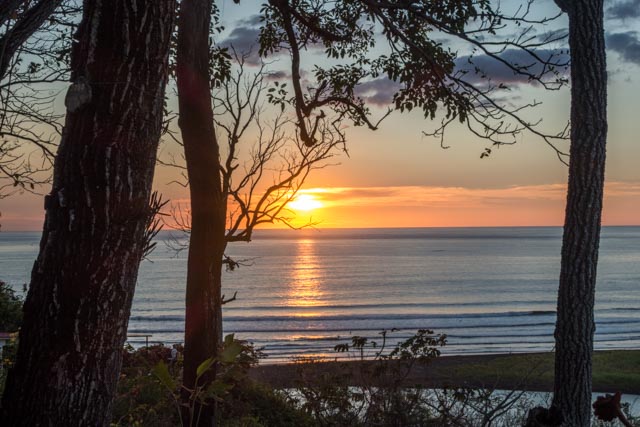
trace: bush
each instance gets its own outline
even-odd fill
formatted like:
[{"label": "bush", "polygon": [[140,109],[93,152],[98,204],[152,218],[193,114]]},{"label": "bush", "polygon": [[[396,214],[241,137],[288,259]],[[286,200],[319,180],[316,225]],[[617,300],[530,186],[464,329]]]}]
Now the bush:
[{"label": "bush", "polygon": [[0,332],[14,332],[18,330],[22,321],[22,309],[23,301],[8,284],[0,280]]},{"label": "bush", "polygon": [[[197,386],[195,390],[188,390],[181,385],[181,358],[173,368],[164,363],[170,357],[170,348],[160,345],[137,349],[128,346],[123,353],[123,367],[113,408],[113,426],[182,426],[180,407],[191,410],[196,402],[216,405],[218,425],[229,427],[256,427],[263,426],[286,427],[316,425],[310,417],[296,407],[284,394],[252,381],[247,377],[248,369],[257,363],[261,353],[247,342],[237,340],[231,335],[226,337],[224,346],[218,359],[210,359],[201,364],[202,374],[215,366],[216,370],[216,379],[207,386]],[[181,402],[180,391],[189,393],[191,397],[187,406]]]}]

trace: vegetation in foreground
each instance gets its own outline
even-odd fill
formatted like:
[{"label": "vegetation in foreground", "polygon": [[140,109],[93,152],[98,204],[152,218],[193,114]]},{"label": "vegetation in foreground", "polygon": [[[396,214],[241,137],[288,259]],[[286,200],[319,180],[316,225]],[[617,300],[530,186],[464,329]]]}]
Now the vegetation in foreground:
[{"label": "vegetation in foreground", "polygon": [[[379,343],[355,336],[350,342],[336,346],[335,350],[357,362],[333,363],[350,369],[326,369],[327,365],[318,360],[301,360],[285,372],[290,382],[284,387],[271,385],[251,379],[248,373],[263,355],[251,345],[228,335],[219,357],[205,361],[199,369],[199,375],[214,371],[216,379],[207,386],[188,390],[180,383],[182,360],[171,361],[171,348],[160,345],[136,349],[130,346],[124,349],[122,370],[113,409],[112,426],[184,426],[197,421],[196,402],[215,405],[219,426],[334,426],[341,425],[364,426],[503,426],[524,425],[529,409],[540,403],[532,400],[531,395],[516,391],[497,391],[501,389],[551,390],[553,378],[553,353],[448,358],[440,359],[440,348],[446,344],[446,336],[420,329],[413,337],[388,348],[387,336],[394,331],[383,331]],[[640,389],[640,376],[636,368],[640,363],[640,351],[603,351],[594,353],[594,382],[596,390],[630,392]],[[14,331],[19,327],[22,301],[6,284],[0,282],[0,317],[7,331]],[[618,409],[625,413],[631,426],[640,426],[640,419],[629,416],[629,407],[616,402],[616,394],[603,399],[599,414],[614,422],[594,421],[597,426],[621,425],[615,420]],[[4,367],[10,367],[14,356],[13,345],[4,351]],[[419,369],[423,381],[417,381],[411,373]],[[4,389],[4,368],[0,379],[0,390]],[[435,384],[439,389],[427,389]],[[189,398],[180,397],[186,391]]]},{"label": "vegetation in foreground", "polygon": [[[215,380],[205,389],[187,390],[190,396],[189,402],[180,401],[180,360],[174,365],[165,363],[170,359],[170,349],[161,345],[135,350],[129,347],[125,351],[124,364],[114,409],[113,426],[183,426],[182,419],[197,420],[197,414],[182,418],[180,412],[193,410],[195,399],[215,405],[219,426],[438,426],[510,426],[525,425],[530,408],[546,402],[535,402],[531,395],[520,391],[500,391],[494,388],[450,387],[427,389],[418,384],[406,387],[411,369],[432,364],[440,356],[440,347],[446,344],[446,337],[422,329],[414,336],[387,349],[385,344],[386,332],[380,344],[355,336],[350,343],[337,346],[336,351],[347,353],[360,361],[372,354],[366,363],[351,364],[357,368],[346,371],[326,371],[321,375],[314,368],[319,362],[306,360],[296,364],[293,387],[277,388],[255,381],[248,376],[249,369],[256,364],[261,355],[251,345],[228,336],[217,360],[211,359],[199,369],[200,375],[215,368]],[[488,376],[498,373],[518,379],[521,384],[530,376],[532,363],[546,369],[553,360],[552,355],[514,355],[497,358],[492,363],[460,365],[456,374],[476,378],[482,373]],[[608,378],[618,365],[624,373],[626,364],[635,362],[640,352],[604,352],[596,357],[598,365],[605,368],[596,374]],[[640,426],[640,419],[629,416],[629,406],[622,405],[621,409],[627,416],[632,426]],[[594,426],[621,426],[614,418],[613,422],[594,421]],[[605,408],[601,413],[615,413]]]}]

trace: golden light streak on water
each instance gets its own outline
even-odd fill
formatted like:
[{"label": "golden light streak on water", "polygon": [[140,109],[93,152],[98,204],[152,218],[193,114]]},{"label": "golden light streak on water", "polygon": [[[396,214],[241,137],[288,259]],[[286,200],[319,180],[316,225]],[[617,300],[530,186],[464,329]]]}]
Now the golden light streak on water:
[{"label": "golden light streak on water", "polygon": [[[324,293],[322,287],[322,274],[320,268],[320,264],[316,254],[314,240],[310,239],[303,239],[298,242],[297,247],[297,256],[291,270],[291,279],[287,296],[288,301],[288,305],[295,307],[312,307],[320,304],[324,298]],[[301,316],[318,315],[319,313],[311,313],[306,312],[295,314]]]}]

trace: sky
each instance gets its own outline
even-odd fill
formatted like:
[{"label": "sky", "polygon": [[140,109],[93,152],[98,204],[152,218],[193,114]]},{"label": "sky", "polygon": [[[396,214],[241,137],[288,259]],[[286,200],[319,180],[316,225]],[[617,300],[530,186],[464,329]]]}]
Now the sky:
[{"label": "sky", "polygon": [[[444,150],[438,141],[424,136],[421,131],[433,129],[434,124],[415,111],[409,114],[394,113],[384,120],[377,131],[351,126],[346,127],[348,156],[342,153],[330,160],[330,166],[312,172],[300,193],[304,200],[314,200],[313,206],[300,205],[291,209],[294,224],[314,223],[316,227],[454,227],[477,226],[557,226],[563,224],[567,168],[544,142],[531,134],[523,134],[515,144],[494,149],[488,158],[479,158],[487,144],[459,125],[448,133]],[[640,91],[640,0],[605,1],[607,55],[609,78],[608,108],[609,127],[605,199],[603,221],[605,225],[640,225],[640,156],[638,108]],[[497,67],[487,64],[497,77],[510,81],[512,89],[507,95],[515,102],[538,100],[542,104],[529,113],[531,120],[540,119],[543,130],[558,131],[567,123],[570,103],[567,89],[549,92],[528,83],[515,81]],[[220,2],[221,16],[227,29],[220,35],[220,43],[232,44],[239,49],[250,47],[256,36],[256,2],[244,0],[238,6],[231,0]],[[27,194],[16,194],[0,201],[2,231],[41,229],[44,214],[42,196]],[[155,187],[175,205],[188,206],[188,191],[182,186],[169,183],[178,178],[174,169],[161,167],[156,172]],[[363,91],[375,117],[383,116],[394,87],[382,82],[371,82]],[[559,12],[553,1],[537,0],[533,4],[537,14],[551,16]],[[168,141],[161,145],[159,156],[164,159],[179,154],[179,147]],[[270,67],[274,72],[287,70],[288,56],[281,55],[272,60]],[[542,31],[566,31],[567,19],[561,18]],[[303,68],[324,61],[316,52],[304,56]],[[515,7],[516,2],[507,0],[504,7]],[[559,44],[553,47],[560,50],[565,46]],[[452,42],[453,49],[463,49]]]}]

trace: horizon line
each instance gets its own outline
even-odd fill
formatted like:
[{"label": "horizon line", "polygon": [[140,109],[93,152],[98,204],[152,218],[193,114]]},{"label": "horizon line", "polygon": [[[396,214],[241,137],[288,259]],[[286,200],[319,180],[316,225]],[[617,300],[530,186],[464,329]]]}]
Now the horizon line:
[{"label": "horizon line", "polygon": [[[390,230],[417,229],[469,229],[492,228],[563,228],[565,225],[483,225],[471,226],[453,225],[451,226],[409,226],[387,227],[307,227],[298,229],[294,229],[287,227],[267,227],[254,230],[254,232],[269,231],[289,231],[293,232],[308,231],[339,230],[381,230],[385,229]],[[601,228],[613,228],[636,227],[640,227],[640,224],[602,224]],[[7,233],[35,233],[44,231],[42,230],[30,230],[0,230],[0,235]],[[175,229],[160,229],[161,232],[180,231]]]}]

